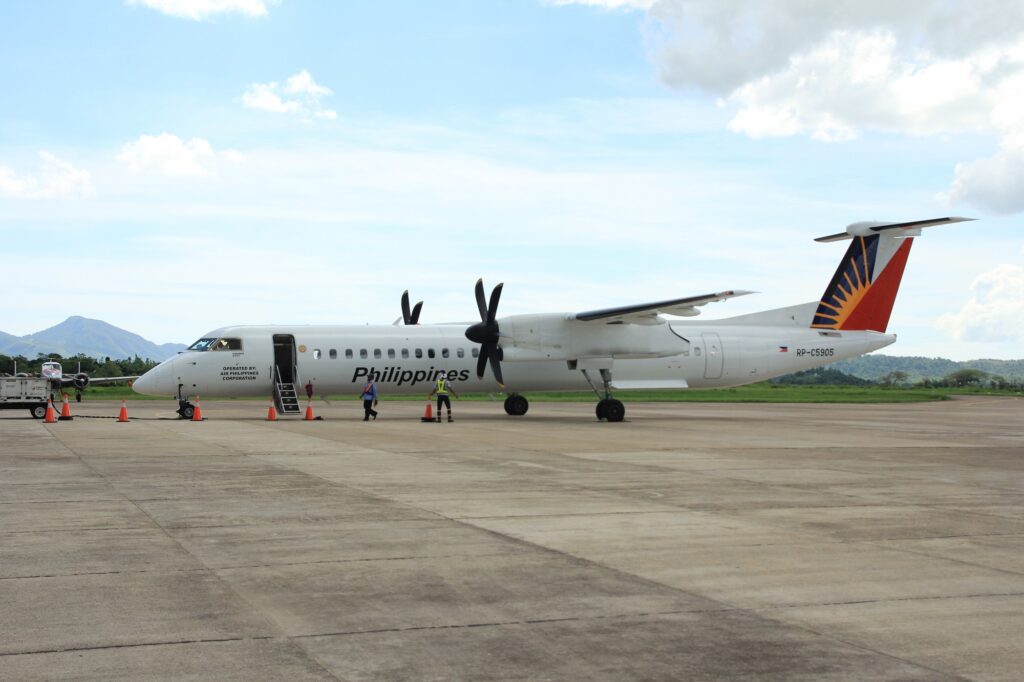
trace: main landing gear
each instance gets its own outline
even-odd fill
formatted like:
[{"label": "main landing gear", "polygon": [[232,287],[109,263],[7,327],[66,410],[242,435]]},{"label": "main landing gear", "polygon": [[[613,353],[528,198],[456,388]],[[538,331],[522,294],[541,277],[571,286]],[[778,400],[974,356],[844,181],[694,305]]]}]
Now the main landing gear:
[{"label": "main landing gear", "polygon": [[596,388],[586,369],[580,370],[599,399],[595,411],[598,419],[610,422],[620,422],[624,420],[625,408],[622,402],[612,397],[611,392],[611,371],[604,368],[600,370],[603,388],[603,393]]},{"label": "main landing gear", "polygon": [[521,416],[527,413],[529,406],[528,400],[523,396],[516,393],[512,393],[504,400],[504,409],[508,415],[517,416]]}]

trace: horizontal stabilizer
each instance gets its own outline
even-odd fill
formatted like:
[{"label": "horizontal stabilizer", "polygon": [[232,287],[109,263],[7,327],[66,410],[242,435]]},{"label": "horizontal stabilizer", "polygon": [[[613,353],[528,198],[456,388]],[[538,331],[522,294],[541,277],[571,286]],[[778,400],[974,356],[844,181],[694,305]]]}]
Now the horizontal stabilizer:
[{"label": "horizontal stabilizer", "polygon": [[866,236],[870,234],[890,232],[895,237],[906,237],[919,236],[921,228],[976,220],[972,218],[960,217],[944,217],[942,218],[897,223],[889,222],[872,221],[853,223],[847,226],[846,231],[822,237],[816,238],[816,242],[831,242],[849,239],[855,236]]}]

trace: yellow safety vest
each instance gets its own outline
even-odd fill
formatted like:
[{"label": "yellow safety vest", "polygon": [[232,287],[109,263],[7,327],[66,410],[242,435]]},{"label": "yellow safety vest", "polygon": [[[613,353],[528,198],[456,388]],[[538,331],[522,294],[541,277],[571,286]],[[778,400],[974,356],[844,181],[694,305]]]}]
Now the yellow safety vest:
[{"label": "yellow safety vest", "polygon": [[436,382],[436,391],[438,395],[447,395],[448,391],[447,380],[444,378],[439,378]]}]

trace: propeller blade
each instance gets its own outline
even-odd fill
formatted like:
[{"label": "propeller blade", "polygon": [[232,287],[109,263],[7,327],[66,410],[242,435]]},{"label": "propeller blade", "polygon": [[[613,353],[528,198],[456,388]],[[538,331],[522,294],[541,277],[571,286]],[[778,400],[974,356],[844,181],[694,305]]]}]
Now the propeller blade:
[{"label": "propeller blade", "polygon": [[499,302],[503,286],[503,283],[499,283],[492,291],[489,304],[487,311],[486,321],[488,325],[493,324],[495,320],[497,307]]},{"label": "propeller blade", "polygon": [[419,319],[423,304],[422,300],[416,304],[413,309],[410,320],[407,324],[417,325]]},{"label": "propeller blade", "polygon": [[491,346],[490,352],[488,354],[488,358],[490,362],[491,368],[496,380],[500,386],[504,387],[504,384],[496,346]]},{"label": "propeller blade", "polygon": [[479,353],[477,365],[477,377],[483,379],[485,370],[487,363],[487,345],[482,345]]},{"label": "propeller blade", "polygon": [[487,317],[487,309],[482,278],[477,281],[475,288],[475,294],[481,321],[486,321]]},{"label": "propeller blade", "polygon": [[408,289],[402,293],[401,302],[402,313],[404,324],[409,325],[411,322],[410,306],[409,305],[410,301]]}]

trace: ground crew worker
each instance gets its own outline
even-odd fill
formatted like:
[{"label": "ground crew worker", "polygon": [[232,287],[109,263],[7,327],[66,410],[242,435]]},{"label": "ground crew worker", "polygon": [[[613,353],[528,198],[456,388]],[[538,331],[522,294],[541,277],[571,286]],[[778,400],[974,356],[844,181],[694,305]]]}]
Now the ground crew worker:
[{"label": "ground crew worker", "polygon": [[436,381],[434,388],[428,396],[428,400],[436,394],[437,396],[437,423],[442,422],[441,411],[442,404],[447,407],[447,421],[452,423],[451,404],[449,397],[449,393],[459,398],[458,394],[451,386],[446,373],[442,372]]}]

